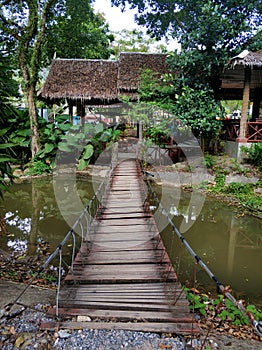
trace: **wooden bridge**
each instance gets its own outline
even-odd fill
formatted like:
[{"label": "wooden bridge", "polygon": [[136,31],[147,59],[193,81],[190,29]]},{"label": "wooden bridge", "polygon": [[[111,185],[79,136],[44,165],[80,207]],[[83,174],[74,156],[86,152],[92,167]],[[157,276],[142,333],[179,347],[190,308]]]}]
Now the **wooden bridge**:
[{"label": "wooden bridge", "polygon": [[[93,231],[93,238],[91,244],[83,243],[75,259],[73,272],[67,275],[60,293],[59,302],[59,315],[77,316],[76,322],[63,322],[63,327],[100,329],[123,329],[143,331],[169,332],[177,334],[190,334],[200,332],[190,311],[188,303],[166,251],[147,201],[146,185],[144,185],[142,172],[139,163],[134,159],[128,159],[119,163],[113,171],[109,190],[103,199],[99,210],[94,220]],[[90,317],[85,323],[86,316]]]}]

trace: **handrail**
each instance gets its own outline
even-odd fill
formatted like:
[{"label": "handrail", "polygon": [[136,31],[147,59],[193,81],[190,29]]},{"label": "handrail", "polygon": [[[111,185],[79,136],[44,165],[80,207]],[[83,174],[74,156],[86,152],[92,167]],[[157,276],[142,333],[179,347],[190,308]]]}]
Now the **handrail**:
[{"label": "handrail", "polygon": [[[18,303],[18,301],[22,296],[29,288],[37,277],[42,273],[55,257],[59,254],[58,284],[56,300],[56,316],[58,316],[58,304],[60,288],[61,281],[62,259],[62,249],[72,235],[73,239],[73,242],[71,270],[73,273],[73,264],[75,252],[75,230],[78,225],[80,225],[82,237],[82,242],[85,240],[84,235],[84,229],[82,223],[83,218],[85,218],[87,226],[86,225],[86,230],[90,229],[93,222],[94,217],[99,207],[98,202],[102,199],[110,184],[108,180],[111,176],[112,171],[116,164],[117,160],[117,143],[112,147],[112,152],[110,168],[109,172],[103,181],[99,186],[96,192],[91,199],[87,204],[71,228],[67,233],[64,238],[56,248],[47,258],[33,276],[27,285],[16,298],[13,302],[8,303],[4,308],[6,309]],[[90,215],[93,218],[89,221],[87,216],[87,212],[91,213],[92,206],[96,207],[95,208],[94,216]]]},{"label": "handrail", "polygon": [[[173,230],[184,245],[189,253],[204,270],[208,275],[217,285],[217,289],[221,291],[223,295],[224,295],[240,310],[244,317],[250,320],[259,336],[262,337],[262,322],[257,321],[254,317],[251,312],[246,310],[243,305],[241,301],[238,302],[230,292],[228,287],[223,286],[223,285],[203,261],[196,253],[191,247],[187,241],[180,232],[173,222],[168,213],[162,204],[159,200],[157,195],[153,189],[146,176],[146,183],[149,190],[153,195],[158,204],[166,218]],[[145,173],[147,176],[148,174],[146,171]]]}]

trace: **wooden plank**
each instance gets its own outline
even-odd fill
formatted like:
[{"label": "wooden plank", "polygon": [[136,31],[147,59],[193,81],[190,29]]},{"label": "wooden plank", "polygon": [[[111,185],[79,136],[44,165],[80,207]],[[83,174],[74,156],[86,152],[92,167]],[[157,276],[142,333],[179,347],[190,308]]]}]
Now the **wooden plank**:
[{"label": "wooden plank", "polygon": [[187,323],[171,323],[149,322],[138,322],[134,323],[114,322],[108,322],[104,323],[98,322],[63,322],[61,323],[51,322],[49,323],[42,323],[40,327],[42,331],[43,330],[54,330],[58,325],[62,329],[95,329],[118,330],[143,331],[144,332],[156,332],[176,334],[187,335],[198,334],[200,331],[196,325],[192,325]]}]

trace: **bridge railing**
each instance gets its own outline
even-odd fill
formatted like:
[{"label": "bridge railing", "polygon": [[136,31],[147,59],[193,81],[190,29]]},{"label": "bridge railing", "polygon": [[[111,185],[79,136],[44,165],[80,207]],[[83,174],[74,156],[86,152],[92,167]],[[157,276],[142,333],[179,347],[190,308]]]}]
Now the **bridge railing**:
[{"label": "bridge railing", "polygon": [[[262,322],[259,322],[256,320],[251,312],[246,310],[242,302],[236,300],[229,290],[228,286],[225,287],[218,279],[200,257],[192,248],[173,222],[169,214],[165,208],[162,204],[152,186],[150,181],[148,180],[148,176],[146,176],[145,180],[150,194],[152,195],[162,213],[166,219],[168,223],[172,228],[173,236],[177,236],[185,247],[189,253],[195,260],[198,265],[205,271],[212,280],[216,283],[217,291],[221,291],[222,294],[228,299],[238,308],[245,318],[249,319],[250,322],[254,327],[258,335],[262,338]],[[143,172],[147,174],[145,175],[150,175],[150,173]]]},{"label": "bridge railing", "polygon": [[40,267],[33,275],[33,276],[27,285],[16,298],[15,300],[5,305],[5,309],[11,307],[16,304],[21,304],[19,301],[33,283],[39,276],[39,275],[45,271],[50,264],[55,258],[59,257],[58,276],[56,299],[56,316],[58,316],[59,308],[59,298],[62,275],[63,268],[62,267],[62,261],[63,249],[71,238],[73,240],[71,256],[71,264],[69,268],[73,275],[74,272],[74,263],[76,251],[76,233],[81,233],[81,243],[91,244],[92,240],[92,226],[94,222],[94,219],[100,207],[100,204],[110,187],[110,182],[111,174],[117,162],[118,154],[118,147],[116,142],[111,148],[111,160],[108,173],[89,202],[88,202],[73,225],[67,233],[61,242],[56,248],[48,257]]}]

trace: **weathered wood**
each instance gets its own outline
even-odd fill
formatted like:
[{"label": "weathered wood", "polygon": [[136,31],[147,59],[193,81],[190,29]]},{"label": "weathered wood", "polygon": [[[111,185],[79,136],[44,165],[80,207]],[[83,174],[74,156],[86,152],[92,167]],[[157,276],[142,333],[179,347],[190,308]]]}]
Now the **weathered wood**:
[{"label": "weathered wood", "polygon": [[42,330],[55,330],[58,326],[63,329],[93,329],[122,330],[139,331],[142,329],[146,332],[162,332],[179,334],[184,335],[194,334],[198,334],[199,330],[187,323],[182,323],[182,318],[179,323],[142,322],[131,323],[129,322],[126,323],[122,322],[107,322],[103,323],[99,322],[67,322],[57,323],[53,322],[42,324],[41,327]]},{"label": "weathered wood", "polygon": [[[80,327],[96,329],[102,328],[107,329],[128,329],[133,330],[167,332],[182,334],[189,334],[199,331],[189,310],[188,303],[158,231],[152,213],[148,211],[149,206],[146,200],[146,195],[140,169],[133,159],[119,164],[115,169],[110,184],[110,190],[103,200],[86,242],[83,242],[74,262],[73,269],[65,278],[59,300],[59,313],[69,315],[87,315],[93,320],[99,318],[101,322],[69,323],[63,323],[61,327]],[[119,322],[114,323],[109,321],[114,319]],[[56,309],[51,309],[50,314],[54,313]],[[88,242],[90,236],[93,242]]]}]

